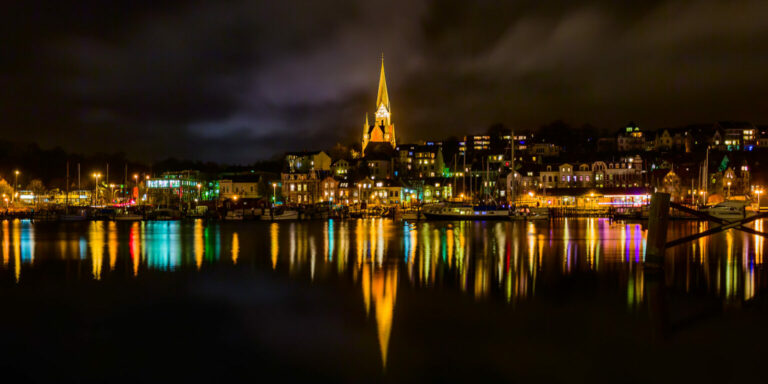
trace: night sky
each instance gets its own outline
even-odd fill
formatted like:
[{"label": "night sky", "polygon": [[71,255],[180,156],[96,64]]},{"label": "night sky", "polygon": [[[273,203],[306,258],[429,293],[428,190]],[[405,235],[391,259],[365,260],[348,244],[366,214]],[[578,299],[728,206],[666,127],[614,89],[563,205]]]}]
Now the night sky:
[{"label": "night sky", "polygon": [[729,119],[768,123],[768,1],[518,1],[514,2],[389,0],[383,1],[204,1],[182,2],[81,0],[76,2],[24,0],[5,5],[1,18],[2,50],[0,57],[0,139],[31,142],[87,153],[121,151],[136,159],[151,160],[169,156],[242,163],[268,158],[284,150],[318,149],[359,141],[365,112],[373,112],[380,56],[384,52],[394,121],[400,142],[481,132],[495,122],[527,130],[560,118],[574,125],[589,123],[609,132],[634,119],[647,129]]}]

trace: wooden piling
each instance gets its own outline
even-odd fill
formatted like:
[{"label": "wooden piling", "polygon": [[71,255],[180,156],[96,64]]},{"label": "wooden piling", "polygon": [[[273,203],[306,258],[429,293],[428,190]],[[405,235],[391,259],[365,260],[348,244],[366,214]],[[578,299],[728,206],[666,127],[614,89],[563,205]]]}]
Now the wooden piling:
[{"label": "wooden piling", "polygon": [[664,260],[666,239],[669,219],[670,193],[653,193],[651,200],[649,213],[648,236],[647,234],[645,263],[646,267],[652,267],[661,268]]},{"label": "wooden piling", "polygon": [[653,193],[651,200],[649,215],[648,234],[646,240],[646,248],[645,261],[643,266],[650,321],[655,336],[662,339],[669,336],[669,315],[666,297],[663,266],[666,247],[666,238],[668,226],[670,201],[670,193]]}]

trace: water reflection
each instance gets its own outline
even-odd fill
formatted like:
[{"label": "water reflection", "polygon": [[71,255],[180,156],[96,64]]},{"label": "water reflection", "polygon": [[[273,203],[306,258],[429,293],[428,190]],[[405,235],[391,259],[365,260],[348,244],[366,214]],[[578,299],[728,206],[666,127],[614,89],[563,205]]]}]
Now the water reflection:
[{"label": "water reflection", "polygon": [[233,232],[232,237],[231,252],[231,256],[233,264],[237,264],[237,262],[239,254],[239,239],[238,234],[237,232]]},{"label": "water reflection", "polygon": [[[556,220],[549,222],[434,222],[402,223],[384,219],[277,223],[152,222],[130,223],[98,222],[46,225],[15,220],[2,222],[2,270],[9,281],[22,282],[26,270],[45,264],[70,261],[83,270],[77,276],[97,280],[112,278],[139,278],[151,271],[168,272],[186,269],[203,273],[211,266],[263,269],[279,275],[318,283],[348,281],[356,286],[355,295],[362,291],[361,309],[375,326],[383,368],[387,363],[398,289],[447,290],[479,300],[500,300],[515,305],[562,289],[559,283],[591,279],[603,282],[599,292],[632,311],[643,309],[646,288],[643,266],[646,230],[640,225],[593,218]],[[765,243],[762,237],[731,230],[711,237],[705,237],[669,250],[665,265],[665,282],[669,288],[683,292],[715,295],[727,303],[753,299],[766,288],[763,261]],[[706,230],[709,224],[694,222],[670,223],[669,238],[675,238]],[[765,220],[755,222],[755,230],[764,231]]]}]

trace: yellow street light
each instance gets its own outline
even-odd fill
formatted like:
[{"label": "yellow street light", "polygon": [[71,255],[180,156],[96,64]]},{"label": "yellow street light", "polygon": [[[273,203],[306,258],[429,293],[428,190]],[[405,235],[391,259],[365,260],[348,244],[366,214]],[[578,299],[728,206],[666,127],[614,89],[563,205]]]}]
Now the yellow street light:
[{"label": "yellow street light", "polygon": [[[20,173],[19,169],[14,171],[15,176],[15,180],[13,188],[15,191],[18,187],[18,176]],[[13,198],[14,202],[15,200],[15,195]]]}]

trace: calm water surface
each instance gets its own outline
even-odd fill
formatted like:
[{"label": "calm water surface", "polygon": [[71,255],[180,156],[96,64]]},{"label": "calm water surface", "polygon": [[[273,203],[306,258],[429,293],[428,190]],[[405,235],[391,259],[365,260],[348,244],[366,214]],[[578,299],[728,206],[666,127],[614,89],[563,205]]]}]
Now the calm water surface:
[{"label": "calm water surface", "polygon": [[[182,360],[190,337],[200,339],[200,349],[226,349],[227,362],[216,362],[210,367],[230,366],[234,378],[252,370],[244,362],[257,355],[274,358],[272,374],[288,371],[305,378],[401,380],[462,378],[479,377],[541,381],[582,380],[598,372],[614,380],[632,372],[659,348],[667,353],[691,353],[693,362],[701,346],[691,340],[706,338],[714,351],[739,345],[727,335],[736,326],[746,332],[754,318],[765,319],[762,306],[755,306],[766,287],[763,238],[733,230],[670,249],[664,271],[664,283],[671,299],[670,311],[680,326],[669,339],[655,341],[649,315],[643,265],[646,229],[639,224],[596,219],[566,219],[549,222],[431,222],[405,223],[378,218],[373,220],[269,223],[150,222],[134,223],[96,222],[58,224],[2,221],[1,298],[35,319],[26,323],[45,324],[39,316],[80,324],[84,317],[104,318],[102,322],[77,327],[84,339],[61,339],[57,330],[51,350],[33,358],[57,353],[71,345],[101,361],[93,345],[122,343],[138,349],[168,342],[173,356]],[[137,330],[152,326],[144,312],[185,322],[225,322],[212,328],[189,330],[176,334],[154,330],[151,336]],[[83,377],[94,380],[110,379],[124,368],[108,368],[81,376],[88,363],[67,363],[72,371],[37,378]],[[669,240],[706,229],[707,223],[671,222]],[[603,357],[614,363],[609,370],[576,353]],[[714,376],[702,373],[703,379],[730,379],[744,373],[727,370]],[[40,333],[26,328],[24,314],[3,321],[21,323],[20,335]],[[136,333],[126,337],[121,321],[135,317]],[[58,302],[57,310],[44,310],[30,303]],[[681,367],[668,361],[658,369],[667,373]],[[571,367],[573,376],[551,369],[562,364]],[[719,361],[729,358],[709,353],[707,357]],[[47,340],[37,341],[43,350],[50,346]],[[764,230],[765,221],[757,221],[754,228]],[[18,336],[20,344],[28,343],[26,336]],[[614,356],[624,353],[629,361]]]}]

